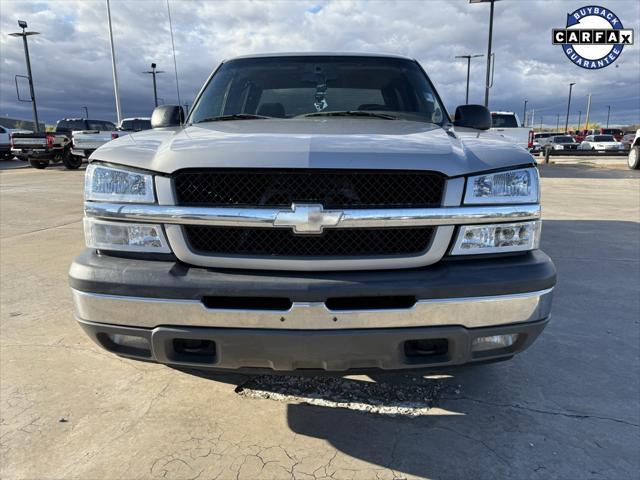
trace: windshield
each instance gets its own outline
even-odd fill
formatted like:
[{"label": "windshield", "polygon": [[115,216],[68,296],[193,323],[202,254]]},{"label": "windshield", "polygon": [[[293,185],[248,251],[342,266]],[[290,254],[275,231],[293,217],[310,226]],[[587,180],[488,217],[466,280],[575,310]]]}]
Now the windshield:
[{"label": "windshield", "polygon": [[85,130],[85,120],[81,119],[76,119],[72,120],[61,120],[57,123],[56,127],[56,131],[64,131],[81,130]]},{"label": "windshield", "polygon": [[127,131],[139,131],[144,130],[151,129],[151,124],[150,120],[144,119],[128,119],[122,121],[121,125],[120,130]]},{"label": "windshield", "polygon": [[594,136],[594,141],[599,142],[614,142],[615,140],[613,136],[611,135],[598,135]]},{"label": "windshield", "polygon": [[557,136],[555,137],[554,138],[554,143],[574,143],[574,141],[573,137],[569,136]]},{"label": "windshield", "polygon": [[190,122],[196,123],[220,116],[245,114],[287,119],[291,119],[309,114],[331,112],[360,111],[383,112],[401,119],[441,124],[448,122],[448,118],[428,79],[417,63],[404,59],[377,57],[337,56],[301,56],[297,57],[274,57],[239,59],[224,63],[209,82],[191,113]]},{"label": "windshield", "polygon": [[109,131],[115,130],[115,126],[113,123],[106,121],[92,120],[88,120],[88,129],[90,130]]},{"label": "windshield", "polygon": [[514,114],[499,114],[491,113],[492,121],[492,127],[496,128],[518,128],[517,120]]}]

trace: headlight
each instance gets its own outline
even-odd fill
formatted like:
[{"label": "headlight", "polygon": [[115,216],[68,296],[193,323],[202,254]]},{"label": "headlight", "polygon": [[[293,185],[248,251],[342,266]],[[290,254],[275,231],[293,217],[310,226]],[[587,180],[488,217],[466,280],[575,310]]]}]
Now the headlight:
[{"label": "headlight", "polygon": [[468,178],[464,202],[466,204],[502,204],[509,203],[513,204],[522,203],[537,203],[539,199],[538,189],[539,179],[536,167],[487,174]]},{"label": "headlight", "polygon": [[153,175],[91,163],[87,168],[85,176],[85,200],[115,202],[140,203],[153,203],[155,199],[153,183]]},{"label": "headlight", "polygon": [[148,252],[167,253],[171,252],[161,226],[153,224],[139,224],[123,222],[113,222],[100,220],[90,217],[84,217],[85,242],[88,248],[107,250],[139,252]]},{"label": "headlight", "polygon": [[539,248],[541,221],[536,221],[488,225],[473,225],[460,227],[457,238],[451,253],[453,255],[473,255],[489,253],[502,253],[531,250]]}]

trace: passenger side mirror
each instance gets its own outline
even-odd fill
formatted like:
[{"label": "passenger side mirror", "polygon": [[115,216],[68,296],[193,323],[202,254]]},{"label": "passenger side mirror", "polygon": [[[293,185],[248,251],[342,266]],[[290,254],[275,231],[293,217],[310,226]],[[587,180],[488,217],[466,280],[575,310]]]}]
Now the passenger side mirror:
[{"label": "passenger side mirror", "polygon": [[456,107],[453,125],[456,126],[471,128],[481,130],[488,130],[492,125],[491,115],[488,109],[482,105],[469,104]]},{"label": "passenger side mirror", "polygon": [[154,109],[151,119],[151,128],[173,127],[182,125],[184,122],[184,111],[182,107],[177,105],[162,105]]}]

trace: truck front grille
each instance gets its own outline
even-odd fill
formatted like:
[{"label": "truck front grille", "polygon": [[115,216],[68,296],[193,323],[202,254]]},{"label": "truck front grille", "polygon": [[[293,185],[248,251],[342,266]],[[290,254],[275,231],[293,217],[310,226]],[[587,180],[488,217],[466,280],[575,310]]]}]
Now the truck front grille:
[{"label": "truck front grille", "polygon": [[298,169],[294,170],[254,169],[231,170],[227,169],[207,169],[203,170],[185,170],[175,174],[174,180],[177,204],[187,206],[257,206],[290,207],[292,203],[303,203],[322,204],[325,209],[350,208],[424,208],[440,206],[446,177],[436,172],[380,170],[332,170]]},{"label": "truck front grille", "polygon": [[242,228],[191,225],[183,227],[186,238],[191,247],[196,253],[205,254],[254,256],[269,257],[321,257],[370,256],[374,257],[418,254],[424,252],[429,248],[435,229],[434,227],[362,229],[326,229],[322,235],[296,235],[290,229],[276,228]]}]

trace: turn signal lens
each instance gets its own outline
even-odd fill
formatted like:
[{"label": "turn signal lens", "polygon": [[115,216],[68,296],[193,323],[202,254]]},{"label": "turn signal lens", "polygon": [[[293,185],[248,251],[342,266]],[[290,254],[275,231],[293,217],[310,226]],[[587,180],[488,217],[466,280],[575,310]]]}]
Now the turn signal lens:
[{"label": "turn signal lens", "polygon": [[532,221],[517,223],[486,225],[472,225],[460,227],[456,242],[450,254],[454,255],[467,255],[510,252],[531,250],[539,248],[539,244],[541,225],[540,221]]},{"label": "turn signal lens", "polygon": [[513,345],[518,338],[518,334],[508,334],[504,335],[498,335],[475,338],[472,343],[472,351],[476,352],[481,351],[495,350],[509,347]]},{"label": "turn signal lens", "polygon": [[142,252],[170,253],[170,249],[160,225],[148,224],[139,224],[120,222],[111,222],[100,220],[90,217],[84,217],[84,223],[85,239],[87,247],[97,249],[119,251]]}]

